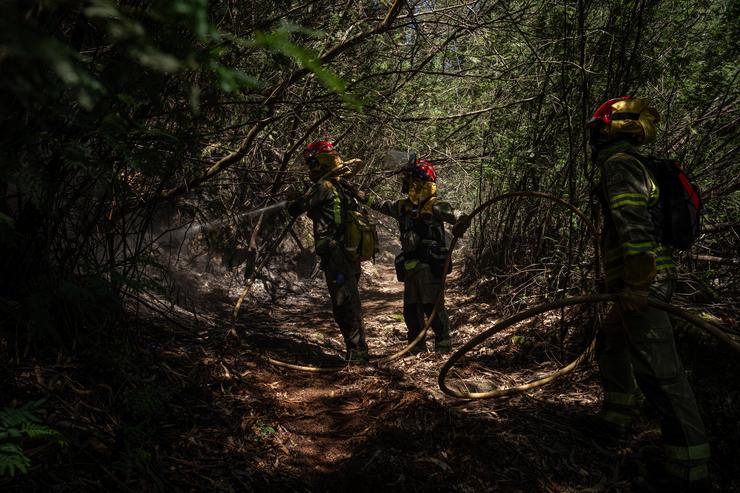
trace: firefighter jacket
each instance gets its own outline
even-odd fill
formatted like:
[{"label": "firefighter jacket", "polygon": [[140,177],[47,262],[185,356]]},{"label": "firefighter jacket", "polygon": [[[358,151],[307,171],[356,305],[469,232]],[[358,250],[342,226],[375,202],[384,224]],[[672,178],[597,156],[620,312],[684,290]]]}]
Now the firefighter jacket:
[{"label": "firefighter jacket", "polygon": [[305,211],[313,223],[313,229],[315,248],[319,256],[328,253],[328,245],[331,240],[340,241],[344,233],[344,225],[346,221],[346,209],[359,210],[359,204],[355,198],[344,190],[339,179],[328,179],[316,184],[309,195],[290,204],[288,210],[295,217]]},{"label": "firefighter jacket", "polygon": [[431,213],[421,213],[419,206],[415,205],[407,198],[394,201],[386,201],[376,204],[369,201],[368,205],[375,210],[383,214],[394,218],[398,221],[401,241],[406,270],[413,270],[421,263],[435,266],[443,264],[448,252],[445,236],[444,223],[454,223],[457,218],[452,207],[448,202],[440,201],[434,196],[430,201],[434,201],[431,207],[427,204],[422,204],[421,210],[431,210]]},{"label": "firefighter jacket", "polygon": [[603,241],[607,289],[612,292],[618,291],[624,286],[625,270],[625,263],[630,256],[646,256],[649,263],[654,263],[656,281],[675,278],[675,267],[671,248],[662,244],[661,212],[658,207],[660,191],[653,176],[636,155],[635,146],[625,140],[608,144],[599,150],[596,160],[601,172],[600,195],[605,219]]}]

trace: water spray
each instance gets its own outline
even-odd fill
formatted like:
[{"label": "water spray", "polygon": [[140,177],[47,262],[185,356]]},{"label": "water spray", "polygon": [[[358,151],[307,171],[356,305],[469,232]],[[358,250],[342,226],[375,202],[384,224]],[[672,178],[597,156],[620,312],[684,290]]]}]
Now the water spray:
[{"label": "water spray", "polygon": [[278,210],[286,207],[288,203],[287,199],[273,204],[241,213],[227,218],[210,220],[212,221],[193,223],[188,223],[175,229],[173,233],[184,229],[186,230],[180,234],[183,238],[189,234],[194,234],[202,231],[206,232],[216,228],[219,228],[232,221],[240,220],[245,218],[258,215],[269,211]]}]

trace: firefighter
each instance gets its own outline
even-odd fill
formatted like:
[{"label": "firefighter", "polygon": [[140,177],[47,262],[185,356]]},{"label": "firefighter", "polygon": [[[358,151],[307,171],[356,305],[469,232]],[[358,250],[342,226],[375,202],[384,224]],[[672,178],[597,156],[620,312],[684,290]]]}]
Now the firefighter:
[{"label": "firefighter", "polygon": [[667,313],[647,306],[648,297],[669,303],[675,286],[676,271],[671,248],[661,243],[663,229],[658,202],[660,192],[655,179],[640,159],[637,147],[654,142],[659,114],[646,100],[627,96],[609,100],[598,108],[588,123],[593,161],[600,170],[600,190],[605,219],[603,234],[607,291],[619,294],[619,303],[612,308],[599,330],[596,353],[604,392],[603,407],[597,418],[613,437],[625,437],[637,409],[638,397],[643,395],[660,415],[663,445],[663,468],[647,482],[656,490],[701,491],[709,489],[708,464],[710,454],[703,422],[693,393],[676,350],[672,326]]},{"label": "firefighter", "polygon": [[[450,352],[452,348],[448,316],[444,304],[444,298],[441,292],[443,269],[448,250],[445,238],[444,223],[454,223],[453,233],[462,237],[470,222],[465,215],[456,215],[450,203],[437,199],[437,176],[432,162],[417,160],[405,173],[403,192],[408,195],[402,199],[377,203],[362,192],[357,197],[376,211],[396,219],[399,225],[402,252],[396,259],[396,270],[399,280],[404,282],[404,299],[403,312],[409,343],[416,338],[425,325],[425,317],[430,316],[438,299],[442,295],[437,312],[431,324],[435,336],[434,351],[442,353]],[[427,351],[426,342],[422,341],[414,347],[413,352]]]},{"label": "firefighter", "polygon": [[346,359],[351,362],[368,362],[368,349],[365,339],[361,302],[358,289],[358,285],[361,269],[359,260],[351,259],[343,245],[344,225],[347,209],[357,210],[359,206],[355,198],[347,192],[348,185],[339,177],[349,171],[330,141],[317,141],[308,145],[304,152],[303,156],[309,170],[309,178],[316,184],[308,196],[291,202],[288,208],[289,213],[295,217],[305,212],[312,219],[315,248],[317,254],[320,258],[332,304],[332,308],[335,320],[343,336],[347,348]]}]

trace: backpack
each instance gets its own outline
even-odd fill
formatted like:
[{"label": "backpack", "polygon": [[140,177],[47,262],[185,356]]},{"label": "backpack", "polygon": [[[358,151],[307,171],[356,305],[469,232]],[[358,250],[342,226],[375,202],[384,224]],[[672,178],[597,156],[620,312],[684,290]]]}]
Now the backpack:
[{"label": "backpack", "polygon": [[344,234],[345,250],[353,260],[365,261],[374,259],[375,255],[378,250],[378,242],[376,224],[371,221],[366,211],[352,210],[347,210]]},{"label": "backpack", "polygon": [[362,261],[373,260],[378,250],[378,244],[377,227],[375,223],[371,221],[366,211],[351,207],[348,203],[347,194],[338,184],[334,184],[335,188],[339,190],[342,211],[341,216],[343,227],[340,234],[343,240],[345,251],[353,261]]},{"label": "backpack", "polygon": [[681,163],[677,160],[659,158],[652,156],[634,156],[645,165],[655,179],[659,192],[659,200],[657,206],[661,212],[662,223],[662,243],[680,250],[687,250],[699,236],[700,230],[702,202],[699,188],[692,182],[683,170]]}]

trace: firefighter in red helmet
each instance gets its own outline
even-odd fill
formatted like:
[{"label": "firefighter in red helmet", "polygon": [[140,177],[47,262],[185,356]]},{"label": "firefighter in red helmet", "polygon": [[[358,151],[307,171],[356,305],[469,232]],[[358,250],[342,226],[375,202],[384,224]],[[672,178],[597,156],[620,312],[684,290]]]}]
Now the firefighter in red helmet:
[{"label": "firefighter in red helmet", "polygon": [[353,362],[368,362],[368,348],[366,344],[358,284],[361,271],[360,262],[349,255],[343,245],[344,223],[348,209],[355,210],[359,208],[359,204],[349,190],[349,184],[340,177],[352,172],[347,162],[342,161],[332,142],[326,141],[317,141],[308,145],[303,154],[304,160],[308,167],[310,179],[316,183],[311,194],[290,204],[287,210],[295,217],[305,212],[312,219],[315,249],[321,260],[321,267],[324,273],[331,299],[334,318],[342,333],[346,346],[346,360]]},{"label": "firefighter in red helmet", "polygon": [[661,213],[658,209],[659,188],[654,177],[638,153],[638,147],[653,142],[660,116],[647,100],[627,96],[609,100],[598,108],[588,123],[592,158],[600,170],[600,194],[604,211],[604,253],[607,291],[620,294],[620,303],[613,307],[599,330],[596,353],[604,390],[603,409],[597,417],[601,430],[607,430],[612,437],[624,437],[637,411],[638,398],[643,395],[660,414],[664,452],[663,470],[652,475],[648,483],[658,491],[703,491],[709,488],[708,472],[709,448],[702,419],[676,349],[671,323],[667,313],[647,306],[648,297],[669,303],[675,286],[676,271],[671,248],[663,244]]},{"label": "firefighter in red helmet", "polygon": [[[461,237],[469,223],[465,215],[456,215],[450,203],[437,199],[437,175],[432,162],[420,159],[405,171],[403,189],[407,196],[400,200],[376,203],[364,194],[360,194],[360,200],[365,202],[373,209],[398,220],[402,251],[396,258],[396,270],[399,280],[404,282],[404,299],[403,312],[409,342],[413,341],[424,327],[425,316],[430,316],[440,295],[444,263],[448,252],[445,236],[444,223],[456,224],[455,233]],[[450,352],[452,347],[449,322],[443,296],[430,328],[434,331],[434,351],[439,352]],[[426,343],[422,341],[414,347],[414,352],[426,351]]]}]

